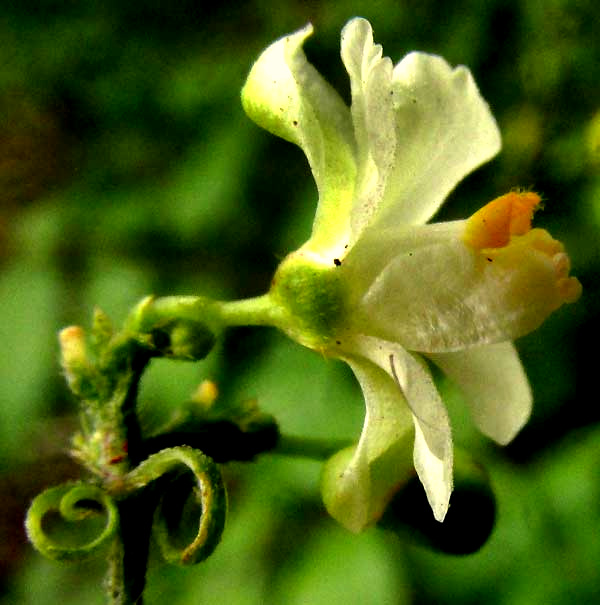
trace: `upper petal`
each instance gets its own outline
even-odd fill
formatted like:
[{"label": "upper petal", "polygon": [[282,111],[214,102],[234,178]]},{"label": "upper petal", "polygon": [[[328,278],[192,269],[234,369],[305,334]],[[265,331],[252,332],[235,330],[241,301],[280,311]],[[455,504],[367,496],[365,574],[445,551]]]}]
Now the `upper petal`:
[{"label": "upper petal", "polygon": [[487,104],[482,97],[469,70],[462,66],[453,69],[443,58],[413,51],[394,67],[392,89],[395,120],[389,127],[395,129],[397,143],[393,166],[388,176],[385,192],[375,220],[379,224],[426,223],[438,209],[451,190],[471,171],[494,156],[502,146],[499,130]]},{"label": "upper petal", "polygon": [[348,240],[350,225],[350,210],[353,194],[356,170],[354,155],[354,141],[350,112],[338,94],[307,61],[302,48],[303,41],[313,32],[310,24],[302,29],[275,42],[263,52],[252,68],[242,91],[242,101],[246,114],[260,126],[279,136],[300,146],[306,154],[319,191],[319,203],[313,228],[313,248],[343,246]]},{"label": "upper petal", "polygon": [[352,211],[352,243],[370,220],[379,206],[384,193],[388,173],[393,166],[396,149],[396,133],[394,127],[394,113],[392,83],[393,66],[390,59],[382,56],[382,46],[374,44],[372,30],[369,22],[361,18],[354,18],[342,30],[341,47],[341,55],[350,78],[352,99],[351,109],[356,141],[358,170],[356,191]]},{"label": "upper petal", "polygon": [[474,421],[481,431],[499,443],[504,445],[511,441],[529,418],[532,406],[532,395],[530,386],[517,352],[513,344],[509,342],[505,342],[449,353],[436,353],[428,356],[462,389]]}]

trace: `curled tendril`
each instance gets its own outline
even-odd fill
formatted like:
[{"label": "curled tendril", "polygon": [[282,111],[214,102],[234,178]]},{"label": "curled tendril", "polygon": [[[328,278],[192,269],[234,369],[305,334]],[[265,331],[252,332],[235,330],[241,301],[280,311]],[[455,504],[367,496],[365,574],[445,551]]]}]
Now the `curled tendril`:
[{"label": "curled tendril", "polygon": [[[168,562],[182,565],[195,564],[207,558],[214,550],[219,542],[224,528],[227,505],[226,492],[219,469],[212,460],[199,451],[187,446],[179,446],[162,450],[148,458],[128,474],[126,481],[129,489],[139,489],[160,478],[169,482],[163,488],[163,494],[156,511],[154,526],[155,537],[164,557]],[[174,535],[185,505],[191,495],[194,504],[201,507],[201,511],[198,528],[194,538],[185,545],[180,547]]]},{"label": "curled tendril", "polygon": [[[38,550],[47,557],[57,560],[81,560],[97,554],[113,537],[118,528],[118,520],[119,516],[117,506],[110,496],[102,489],[94,485],[82,483],[69,483],[50,488],[38,495],[33,501],[28,511],[25,524],[28,536],[31,541]],[[56,542],[44,532],[42,525],[45,516],[53,511],[59,513],[66,522],[78,522],[103,513],[106,515],[106,522],[102,531],[96,538],[82,545],[61,545]]]}]

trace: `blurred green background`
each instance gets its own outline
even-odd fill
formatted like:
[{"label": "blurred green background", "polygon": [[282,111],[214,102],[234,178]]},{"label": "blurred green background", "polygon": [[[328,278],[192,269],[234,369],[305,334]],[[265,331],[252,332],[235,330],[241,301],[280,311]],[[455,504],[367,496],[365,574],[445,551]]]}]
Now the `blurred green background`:
[{"label": "blurred green background", "polygon": [[[47,561],[26,543],[22,526],[27,503],[40,490],[79,473],[66,454],[69,436],[76,426],[76,407],[59,374],[56,332],[71,323],[88,325],[95,304],[120,322],[130,307],[145,294],[205,294],[229,299],[264,293],[278,261],[308,236],[317,194],[302,152],[255,127],[243,114],[238,95],[253,60],[272,41],[312,20],[317,32],[305,46],[309,58],[347,98],[348,82],[339,57],[339,32],[352,15],[368,17],[385,52],[396,61],[413,49],[441,54],[453,64],[468,64],[499,122],[505,143],[500,156],[459,185],[438,218],[463,218],[494,197],[519,186],[535,188],[547,202],[535,221],[565,243],[585,291],[580,301],[555,313],[539,331],[517,342],[536,395],[534,417],[512,445],[500,449],[474,431],[456,392],[442,384],[453,419],[456,440],[488,467],[497,493],[499,516],[494,535],[479,553],[464,558],[435,554],[375,528],[357,537],[336,526],[323,510],[318,491],[319,463],[271,457],[225,467],[230,496],[230,516],[223,541],[210,561],[193,568],[171,568],[152,558],[146,603],[231,605],[300,604],[591,604],[600,590],[600,411],[596,386],[600,253],[600,52],[597,3],[592,0],[455,1],[242,2],[203,6],[198,1],[5,1],[0,18],[0,340],[4,349],[0,359],[0,595],[4,604],[100,604],[104,561],[67,565]],[[204,377],[216,380],[224,399],[253,398],[278,417],[283,431],[295,434],[341,437],[358,435],[363,414],[361,393],[345,366],[298,347],[270,329],[237,329],[230,332],[220,348],[201,364],[155,363],[144,379],[140,405],[148,420],[186,398]]]}]

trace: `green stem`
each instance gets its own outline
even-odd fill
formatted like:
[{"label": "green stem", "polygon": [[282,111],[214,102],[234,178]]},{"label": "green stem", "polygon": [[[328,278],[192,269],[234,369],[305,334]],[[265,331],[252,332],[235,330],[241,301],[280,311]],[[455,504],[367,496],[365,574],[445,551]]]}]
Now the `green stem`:
[{"label": "green stem", "polygon": [[106,594],[109,605],[125,605],[127,597],[124,593],[123,560],[123,545],[120,536],[117,536],[111,546],[108,558],[109,567],[105,582],[105,586]]},{"label": "green stem", "polygon": [[230,326],[277,326],[282,324],[284,320],[284,310],[274,302],[268,293],[262,296],[236,301],[214,301],[203,297],[191,296],[171,296],[156,298],[149,297],[141,302],[131,314],[127,327],[134,332],[143,332],[168,321],[183,319],[195,321],[216,332]]},{"label": "green stem", "polygon": [[149,489],[132,495],[119,503],[120,523],[119,533],[113,544],[109,557],[109,570],[107,580],[107,587],[108,601],[110,605],[140,605],[145,583],[150,536],[154,507],[149,504],[148,500],[157,500],[153,490]]},{"label": "green stem", "polygon": [[284,312],[282,308],[274,303],[269,293],[258,297],[236,301],[222,302],[218,303],[219,307],[220,317],[225,326],[240,326],[244,325],[249,326],[275,326],[280,325],[284,316]]},{"label": "green stem", "polygon": [[[109,555],[109,569],[107,579],[107,593],[110,605],[141,605],[148,560],[149,537],[152,525],[152,507],[148,505],[149,494],[147,493],[129,495],[118,503],[120,520],[119,531]],[[112,472],[116,476],[108,483],[118,486],[125,474],[142,461],[142,437],[136,407],[137,393],[140,379],[149,359],[145,351],[133,347],[127,359],[126,377],[110,403],[103,410],[106,415],[106,441],[118,452],[123,443],[127,443],[127,452],[122,462],[107,465],[107,474]]]}]

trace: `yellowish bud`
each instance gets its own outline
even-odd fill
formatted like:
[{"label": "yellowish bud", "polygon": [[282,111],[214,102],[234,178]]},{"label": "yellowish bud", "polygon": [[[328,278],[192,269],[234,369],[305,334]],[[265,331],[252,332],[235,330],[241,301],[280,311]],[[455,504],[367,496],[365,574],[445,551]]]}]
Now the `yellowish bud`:
[{"label": "yellowish bud", "polygon": [[74,367],[88,365],[84,331],[80,326],[70,326],[59,331],[59,341],[61,349],[61,363],[63,367],[67,372]]},{"label": "yellowish bud", "polygon": [[78,326],[70,326],[59,331],[59,341],[61,349],[61,364],[63,368],[65,377],[70,388],[74,393],[81,397],[93,397],[96,392],[94,384],[94,370],[88,358],[87,349],[84,330]]}]

